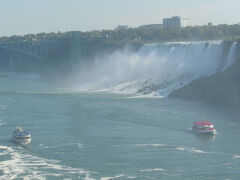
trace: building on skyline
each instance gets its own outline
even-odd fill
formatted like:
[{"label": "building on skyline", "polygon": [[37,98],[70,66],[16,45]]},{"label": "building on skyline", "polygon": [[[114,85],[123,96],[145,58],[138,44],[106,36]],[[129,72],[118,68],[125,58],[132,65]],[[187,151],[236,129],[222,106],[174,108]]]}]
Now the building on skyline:
[{"label": "building on skyline", "polygon": [[182,18],[179,16],[174,16],[170,18],[164,18],[163,21],[163,27],[166,28],[172,27],[177,28],[186,27],[190,26],[190,19],[186,18]]},{"label": "building on skyline", "polygon": [[214,24],[212,22],[208,22],[208,26],[212,26]]},{"label": "building on skyline", "polygon": [[187,27],[191,26],[190,19],[188,18],[181,18],[181,27]]}]

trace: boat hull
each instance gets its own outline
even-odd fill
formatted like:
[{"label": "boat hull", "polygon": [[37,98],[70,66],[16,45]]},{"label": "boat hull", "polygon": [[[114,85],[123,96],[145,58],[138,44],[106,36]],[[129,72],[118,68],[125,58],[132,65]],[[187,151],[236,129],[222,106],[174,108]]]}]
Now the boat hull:
[{"label": "boat hull", "polygon": [[13,137],[13,141],[16,143],[21,144],[26,144],[31,143],[31,138],[19,138]]},{"label": "boat hull", "polygon": [[215,129],[213,130],[203,130],[205,129],[201,130],[193,128],[192,128],[191,131],[196,134],[203,135],[215,135],[216,134],[216,130]]}]

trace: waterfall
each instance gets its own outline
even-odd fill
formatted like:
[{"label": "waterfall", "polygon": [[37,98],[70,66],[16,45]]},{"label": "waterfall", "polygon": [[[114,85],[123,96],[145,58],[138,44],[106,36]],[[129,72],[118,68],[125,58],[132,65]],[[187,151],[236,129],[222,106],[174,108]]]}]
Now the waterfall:
[{"label": "waterfall", "polygon": [[[154,95],[166,97],[173,91],[189,83],[193,80],[200,77],[209,76],[217,72],[220,63],[223,46],[223,41],[214,41],[212,42],[199,42],[148,44],[144,45],[136,52],[132,51],[128,48],[116,51],[110,54],[96,58],[92,67],[84,71],[79,72],[78,77],[79,77],[78,82],[80,82],[80,88],[89,89],[106,89],[117,92],[150,95]],[[233,59],[234,50],[236,47],[236,43],[234,43],[229,52],[227,63],[229,65],[233,63]]]},{"label": "waterfall", "polygon": [[230,66],[236,61],[236,54],[237,46],[237,42],[234,42],[231,46],[229,52],[228,53],[227,60],[225,65],[222,69],[221,71],[224,71],[225,70]]}]

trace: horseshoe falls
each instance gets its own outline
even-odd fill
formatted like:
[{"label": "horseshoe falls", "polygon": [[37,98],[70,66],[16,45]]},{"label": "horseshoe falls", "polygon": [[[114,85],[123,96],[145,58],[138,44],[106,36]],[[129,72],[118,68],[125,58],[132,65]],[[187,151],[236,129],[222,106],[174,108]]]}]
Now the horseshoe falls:
[{"label": "horseshoe falls", "polygon": [[[67,77],[59,76],[52,78],[42,72],[8,71],[4,70],[0,71],[0,179],[49,180],[75,179],[90,180],[125,180],[129,179],[144,180],[169,180],[236,179],[240,179],[240,119],[240,88],[239,84],[240,74],[239,42],[208,41],[210,42],[174,42],[158,44],[146,44],[137,48],[129,46],[108,51],[100,50],[93,52],[89,62],[82,57],[74,67],[74,71]],[[218,133],[214,136],[199,136],[191,133],[189,129],[195,121],[200,121],[204,119],[212,122]],[[32,135],[32,143],[25,145],[17,144],[12,141],[12,132],[18,125],[22,127]],[[21,56],[25,68],[28,62],[34,63],[34,61],[27,61]],[[54,71],[55,65],[52,61],[50,70]],[[13,57],[13,66],[20,62],[16,62]],[[4,51],[7,58],[10,51]],[[6,58],[5,67],[9,64]]]}]

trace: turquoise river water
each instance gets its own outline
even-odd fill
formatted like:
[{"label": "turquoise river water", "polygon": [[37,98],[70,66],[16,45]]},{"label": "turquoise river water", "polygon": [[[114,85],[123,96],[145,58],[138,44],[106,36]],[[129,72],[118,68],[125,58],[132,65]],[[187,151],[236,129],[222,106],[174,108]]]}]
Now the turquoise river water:
[{"label": "turquoise river water", "polygon": [[[46,80],[33,74],[11,73],[0,73],[0,179],[86,179],[106,180],[115,179],[119,180],[128,179],[146,180],[171,179],[187,179],[192,180],[213,179],[240,179],[240,122],[239,117],[240,113],[236,110],[224,107],[207,104],[200,102],[166,98],[150,98],[138,97],[127,94],[117,94],[106,92],[98,92],[82,91],[72,88],[67,88],[57,84],[53,84]],[[218,132],[215,137],[201,137],[191,134],[188,130],[194,121],[202,120],[204,118],[213,122]],[[21,126],[32,135],[32,143],[28,145],[17,145],[12,140],[12,132],[16,126]]]}]

